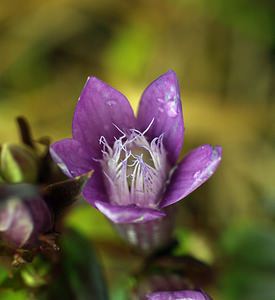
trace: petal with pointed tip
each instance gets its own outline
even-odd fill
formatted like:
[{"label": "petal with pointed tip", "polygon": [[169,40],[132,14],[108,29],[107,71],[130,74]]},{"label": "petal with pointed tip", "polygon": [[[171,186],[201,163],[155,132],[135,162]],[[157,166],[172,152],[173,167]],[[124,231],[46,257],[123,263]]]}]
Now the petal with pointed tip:
[{"label": "petal with pointed tip", "polygon": [[55,143],[51,145],[50,150],[51,155],[53,159],[67,176],[72,177],[78,176],[88,172],[93,169],[92,164],[93,164],[92,157],[88,155],[79,142],[73,139],[65,139]]},{"label": "petal with pointed tip", "polygon": [[147,136],[152,139],[161,135],[164,134],[164,145],[167,152],[171,164],[174,164],[178,158],[180,152],[183,145],[184,132],[184,128],[182,110],[179,87],[176,75],[174,71],[169,71],[164,74],[151,83],[145,90],[141,98],[141,101],[139,107],[137,123],[140,131],[144,131],[153,119],[153,123],[148,131]]},{"label": "petal with pointed tip", "polygon": [[112,145],[115,137],[119,137],[123,134],[118,129],[118,128],[122,131],[129,129],[135,128],[135,119],[133,111],[126,97],[110,86],[95,77],[89,77],[82,92],[76,107],[73,120],[73,138],[79,141],[83,147],[88,151],[93,158],[101,158],[102,154],[102,148],[99,142],[100,137],[104,136],[109,144]]},{"label": "petal with pointed tip", "polygon": [[209,145],[203,145],[193,150],[187,154],[178,166],[171,178],[170,183],[168,187],[163,200],[160,206],[162,208],[177,202],[189,194],[196,189],[211,177],[220,163],[222,154],[222,148],[219,146],[213,147]]}]

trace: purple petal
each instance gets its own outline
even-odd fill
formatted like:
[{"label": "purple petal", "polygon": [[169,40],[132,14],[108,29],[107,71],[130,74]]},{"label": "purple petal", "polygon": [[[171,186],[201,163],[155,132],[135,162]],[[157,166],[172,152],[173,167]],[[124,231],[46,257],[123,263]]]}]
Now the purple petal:
[{"label": "purple petal", "polygon": [[37,194],[38,192],[37,187],[29,184],[18,184],[14,185],[2,185],[0,188],[0,196],[1,200],[0,211],[0,232],[6,242],[12,247],[23,247],[34,246],[38,240],[39,234],[49,232],[53,225],[53,220],[52,215],[45,201]]},{"label": "purple petal", "polygon": [[53,219],[50,211],[45,201],[39,196],[28,199],[25,199],[24,203],[28,209],[32,217],[32,221],[34,225],[34,230],[33,235],[31,238],[35,241],[40,233],[44,233],[49,231],[53,226]]},{"label": "purple petal", "polygon": [[25,204],[18,198],[13,198],[15,199],[10,199],[6,201],[5,206],[2,206],[0,210],[5,211],[11,215],[11,220],[10,218],[9,226],[6,228],[2,231],[4,238],[8,244],[13,247],[20,247],[24,245],[29,239],[34,229],[34,225],[32,219],[32,217]]},{"label": "purple petal", "polygon": [[138,207],[135,205],[120,206],[111,204],[106,202],[99,201],[95,201],[95,205],[98,210],[102,212],[105,216],[115,223],[142,223],[160,218],[165,216],[165,213],[158,210],[148,208],[144,208]]},{"label": "purple petal", "polygon": [[92,169],[93,169],[92,164],[93,164],[92,157],[88,155],[79,142],[75,140],[71,139],[65,139],[51,145],[50,150],[51,155],[53,159],[67,176],[72,177],[78,176],[82,174],[86,173]]},{"label": "purple petal", "polygon": [[198,291],[191,291],[185,290],[187,291],[183,291],[165,292],[158,292],[147,295],[147,299],[150,300],[210,300],[208,296]]},{"label": "purple petal", "polygon": [[135,127],[135,118],[131,107],[126,97],[119,92],[100,80],[94,77],[89,77],[77,104],[73,120],[73,138],[79,141],[91,156],[95,158],[101,158],[101,147],[99,143],[100,136],[104,136],[109,144],[112,145],[114,141],[114,137],[120,137],[122,134],[116,127],[123,131],[127,129],[131,129]]},{"label": "purple petal", "polygon": [[88,202],[92,205],[95,206],[95,201],[107,201],[108,198],[105,187],[103,175],[99,165],[95,165],[94,172],[92,176],[88,181],[85,186],[83,191],[83,195],[87,202]]},{"label": "purple petal", "polygon": [[183,144],[184,132],[184,128],[179,86],[175,72],[171,71],[168,71],[153,82],[147,87],[142,96],[138,113],[138,121],[137,123],[140,131],[144,131],[153,119],[155,120],[147,134],[150,140],[164,133],[164,146],[167,151],[170,162],[173,165],[177,160]]},{"label": "purple petal", "polygon": [[213,147],[209,145],[205,145],[197,148],[188,153],[184,158],[177,168],[172,176],[171,180],[164,198],[160,206],[162,208],[172,204],[180,200],[185,197],[201,185],[210,178],[215,171],[221,161],[222,149],[220,146]]}]

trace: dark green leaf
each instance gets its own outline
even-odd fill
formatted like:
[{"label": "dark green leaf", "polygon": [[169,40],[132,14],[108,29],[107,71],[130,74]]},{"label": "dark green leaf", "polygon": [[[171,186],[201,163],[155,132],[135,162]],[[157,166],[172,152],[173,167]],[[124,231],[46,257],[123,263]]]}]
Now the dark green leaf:
[{"label": "dark green leaf", "polygon": [[107,300],[109,299],[106,285],[98,259],[94,250],[92,247],[90,242],[78,233],[74,231],[69,231],[68,234],[64,234],[61,244],[62,253],[61,258],[61,263],[58,269],[59,272],[55,281],[51,285],[46,298],[44,299],[56,299],[79,300]]},{"label": "dark green leaf", "polygon": [[90,177],[92,173],[91,172],[84,175],[71,179],[49,185],[43,190],[43,197],[48,205],[52,210],[55,214],[59,214],[63,209],[70,205],[77,200],[85,184]]}]

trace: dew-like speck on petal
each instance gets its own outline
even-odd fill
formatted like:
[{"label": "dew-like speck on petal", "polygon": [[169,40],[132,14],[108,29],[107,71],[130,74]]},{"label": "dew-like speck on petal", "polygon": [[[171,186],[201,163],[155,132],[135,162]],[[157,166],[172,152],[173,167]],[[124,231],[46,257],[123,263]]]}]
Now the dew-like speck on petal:
[{"label": "dew-like speck on petal", "polygon": [[193,176],[194,179],[196,179],[200,176],[201,172],[200,170],[198,171],[196,171]]},{"label": "dew-like speck on petal", "polygon": [[109,106],[112,106],[116,105],[116,101],[112,100],[109,100],[105,103]]},{"label": "dew-like speck on petal", "polygon": [[160,103],[164,103],[164,99],[160,98],[157,98],[157,101]]},{"label": "dew-like speck on petal", "polygon": [[211,160],[213,161],[219,159],[220,159],[219,151],[218,151],[216,147],[213,147],[211,156]]},{"label": "dew-like speck on petal", "polygon": [[167,108],[167,112],[168,116],[174,118],[172,117],[176,117],[178,113],[177,110],[177,103],[175,101],[171,101],[166,104]]},{"label": "dew-like speck on petal", "polygon": [[171,85],[170,90],[173,94],[176,90],[175,86],[173,85]]},{"label": "dew-like speck on petal", "polygon": [[196,171],[193,175],[193,177],[197,183],[201,182],[204,178],[203,174],[204,175],[203,173],[202,175],[202,170],[200,170]]},{"label": "dew-like speck on petal", "polygon": [[166,93],[165,96],[165,101],[167,102],[171,100],[171,94],[170,93]]},{"label": "dew-like speck on petal", "polygon": [[209,169],[208,172],[207,176],[208,174],[209,178],[212,174],[213,176],[214,171],[211,169]]},{"label": "dew-like speck on petal", "polygon": [[161,107],[159,107],[158,109],[162,114],[164,111],[165,110]]}]

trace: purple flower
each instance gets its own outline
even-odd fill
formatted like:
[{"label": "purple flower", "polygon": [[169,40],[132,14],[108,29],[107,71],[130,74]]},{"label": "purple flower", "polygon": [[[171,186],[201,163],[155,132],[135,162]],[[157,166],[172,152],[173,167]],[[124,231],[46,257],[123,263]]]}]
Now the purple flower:
[{"label": "purple flower", "polygon": [[142,96],[137,117],[135,118],[133,111],[126,97],[105,83],[94,77],[89,78],[78,101],[74,115],[72,129],[72,138],[59,141],[51,146],[51,153],[53,158],[68,176],[74,177],[94,169],[94,174],[86,185],[83,193],[85,199],[115,223],[142,223],[163,217],[166,213],[165,208],[181,200],[205,182],[215,171],[221,160],[221,147],[213,147],[209,145],[200,146],[189,153],[178,165],[177,160],[183,145],[184,129],[179,87],[176,75],[173,71],[168,71],[153,82],[147,87]]},{"label": "purple flower", "polygon": [[185,290],[185,291],[164,292],[158,292],[147,295],[147,299],[150,300],[210,300],[210,299],[205,293],[198,291]]}]

